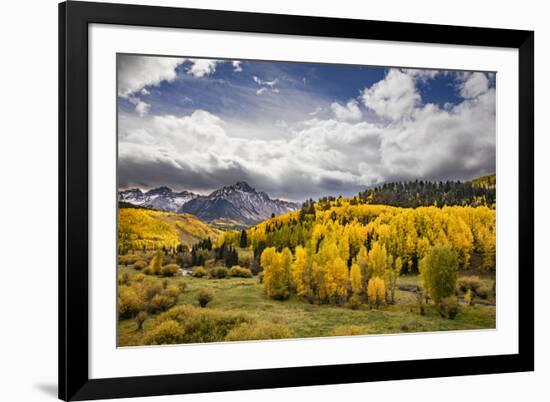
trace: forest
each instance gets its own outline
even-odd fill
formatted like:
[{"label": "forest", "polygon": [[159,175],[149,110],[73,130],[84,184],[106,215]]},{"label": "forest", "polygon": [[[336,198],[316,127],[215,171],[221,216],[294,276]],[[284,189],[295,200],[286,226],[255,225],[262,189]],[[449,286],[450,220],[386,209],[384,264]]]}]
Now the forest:
[{"label": "forest", "polygon": [[267,339],[490,328],[495,327],[496,281],[496,216],[495,175],[468,182],[424,182],[391,183],[365,191],[354,197],[325,197],[304,202],[299,210],[276,216],[241,231],[215,229],[191,215],[130,208],[119,208],[119,301],[119,346],[150,344],[212,342],[235,340]]}]

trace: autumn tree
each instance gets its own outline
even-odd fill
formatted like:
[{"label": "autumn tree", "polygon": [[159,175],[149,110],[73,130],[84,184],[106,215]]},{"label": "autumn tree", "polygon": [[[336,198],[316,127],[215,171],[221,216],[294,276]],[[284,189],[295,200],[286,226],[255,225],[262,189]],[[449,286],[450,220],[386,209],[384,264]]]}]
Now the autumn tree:
[{"label": "autumn tree", "polygon": [[386,272],[386,281],[389,293],[390,302],[395,304],[395,293],[397,286],[397,281],[401,271],[402,267],[402,261],[400,257],[397,257],[394,261],[392,265]]},{"label": "autumn tree", "polygon": [[378,307],[381,305],[385,304],[385,294],[386,292],[384,280],[379,277],[375,276],[375,277],[371,278],[368,283],[367,290],[368,301],[371,306]]},{"label": "autumn tree", "polygon": [[346,299],[347,295],[348,273],[348,269],[344,260],[338,256],[328,264],[325,277],[325,283],[326,295],[329,301],[333,301],[336,303],[340,303]]},{"label": "autumn tree", "polygon": [[390,257],[386,251],[386,247],[378,242],[374,242],[371,249],[368,254],[368,265],[367,276],[368,278],[375,277],[383,278],[386,274],[386,270],[390,267]]},{"label": "autumn tree", "polygon": [[361,300],[361,295],[363,291],[363,284],[360,266],[356,263],[353,263],[351,267],[350,274],[350,282],[352,293],[352,300],[353,305],[358,305]]},{"label": "autumn tree", "polygon": [[353,263],[350,272],[350,281],[352,293],[355,295],[359,295],[362,293],[363,289],[362,277],[361,270],[359,264],[355,263]]},{"label": "autumn tree", "polygon": [[264,250],[261,256],[261,264],[264,271],[264,275],[263,279],[265,291],[269,297],[280,300],[283,300],[288,298],[290,294],[289,290],[290,280],[290,269],[292,262],[292,255],[289,249],[285,248],[280,254],[274,247],[269,247]]},{"label": "autumn tree", "polygon": [[458,257],[456,252],[448,245],[435,245],[430,250],[426,256],[420,262],[420,271],[423,289],[428,293],[435,303],[439,303],[441,299],[448,297],[454,294],[456,286],[458,263]]},{"label": "autumn tree", "polygon": [[158,275],[161,273],[164,257],[164,253],[160,250],[158,250],[153,257],[150,262],[149,267],[149,272],[154,275]]},{"label": "autumn tree", "polygon": [[291,278],[298,296],[307,297],[311,296],[311,263],[309,260],[307,249],[301,246],[297,246],[295,250],[295,257],[291,267]]}]

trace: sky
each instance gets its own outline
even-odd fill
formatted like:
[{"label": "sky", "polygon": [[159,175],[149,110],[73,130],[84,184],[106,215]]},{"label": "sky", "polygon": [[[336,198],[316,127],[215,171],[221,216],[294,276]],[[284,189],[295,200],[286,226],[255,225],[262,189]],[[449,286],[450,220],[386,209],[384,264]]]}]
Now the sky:
[{"label": "sky", "polygon": [[329,64],[239,60],[201,59],[118,54],[117,58],[118,132],[118,180],[120,189],[135,188],[147,189],[163,186],[205,194],[220,187],[243,181],[273,197],[296,201],[331,195],[352,196],[368,187],[390,181],[419,180],[465,180],[496,172],[495,74],[491,73]]}]

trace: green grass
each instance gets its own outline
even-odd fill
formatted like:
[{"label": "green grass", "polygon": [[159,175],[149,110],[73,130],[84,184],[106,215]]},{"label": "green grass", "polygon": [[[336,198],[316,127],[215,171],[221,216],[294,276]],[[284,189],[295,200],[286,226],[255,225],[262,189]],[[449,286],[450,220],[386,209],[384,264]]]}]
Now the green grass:
[{"label": "green grass", "polygon": [[[230,311],[241,311],[262,321],[286,324],[296,338],[331,336],[336,327],[355,325],[362,328],[366,334],[383,334],[407,332],[495,328],[495,307],[460,305],[460,311],[454,320],[441,318],[435,306],[429,305],[424,316],[419,314],[414,293],[404,291],[397,291],[398,304],[388,305],[378,310],[371,309],[363,305],[359,310],[353,310],[348,307],[340,306],[310,304],[293,296],[287,301],[277,301],[267,298],[257,278],[239,278],[217,279],[182,277],[167,278],[168,282],[183,281],[187,283],[186,290],[178,297],[178,304],[190,304],[197,305],[196,295],[200,288],[208,288],[215,296],[206,308]],[[119,346],[142,344],[142,335],[154,322],[154,315],[145,322],[143,331],[136,331],[137,327],[134,320],[122,320],[119,325]],[[399,284],[417,284],[418,276],[408,275],[400,277]],[[131,281],[134,273],[132,268],[119,268],[119,272],[128,272]]]}]

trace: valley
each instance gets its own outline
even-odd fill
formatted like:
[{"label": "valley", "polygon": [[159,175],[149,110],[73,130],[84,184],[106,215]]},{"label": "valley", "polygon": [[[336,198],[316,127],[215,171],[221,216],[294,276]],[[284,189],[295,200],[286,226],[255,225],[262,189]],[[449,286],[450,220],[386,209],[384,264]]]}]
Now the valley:
[{"label": "valley", "polygon": [[[468,182],[422,182],[392,183],[368,190],[353,197],[326,197],[297,204],[271,198],[243,182],[221,188],[204,197],[187,191],[176,193],[167,188],[145,192],[133,190],[122,191],[119,197],[118,277],[119,301],[119,346],[328,336],[494,328],[496,296],[495,256],[496,250],[495,177],[488,176]],[[153,204],[177,210],[173,212],[153,209]]]}]

